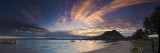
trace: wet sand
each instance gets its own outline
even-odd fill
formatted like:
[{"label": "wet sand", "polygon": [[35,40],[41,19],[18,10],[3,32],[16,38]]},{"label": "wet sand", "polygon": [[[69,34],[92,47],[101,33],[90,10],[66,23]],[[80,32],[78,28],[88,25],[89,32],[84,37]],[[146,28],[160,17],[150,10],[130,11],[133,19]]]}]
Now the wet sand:
[{"label": "wet sand", "polygon": [[130,49],[132,45],[132,43],[128,41],[118,41],[120,42],[115,42],[110,45],[110,46],[100,49],[92,51],[86,52],[83,53],[132,53],[130,50]]}]

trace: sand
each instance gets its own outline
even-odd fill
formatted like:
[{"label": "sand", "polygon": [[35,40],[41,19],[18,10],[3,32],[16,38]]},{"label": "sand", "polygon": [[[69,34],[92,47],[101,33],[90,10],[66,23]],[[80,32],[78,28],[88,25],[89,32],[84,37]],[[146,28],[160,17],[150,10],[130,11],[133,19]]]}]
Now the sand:
[{"label": "sand", "polygon": [[111,44],[111,45],[104,48],[92,51],[86,52],[83,53],[132,53],[130,49],[132,45],[133,44],[129,41],[118,41],[120,42],[115,42]]}]

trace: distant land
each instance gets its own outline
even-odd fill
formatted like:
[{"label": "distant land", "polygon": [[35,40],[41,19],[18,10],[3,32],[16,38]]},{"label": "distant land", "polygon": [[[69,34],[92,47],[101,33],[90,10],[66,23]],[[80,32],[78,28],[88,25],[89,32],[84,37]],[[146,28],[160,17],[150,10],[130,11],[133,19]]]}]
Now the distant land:
[{"label": "distant land", "polygon": [[87,39],[94,40],[124,40],[126,38],[124,36],[117,31],[115,30],[111,30],[113,31],[107,31],[102,34],[101,35],[90,38]]},{"label": "distant land", "polygon": [[[12,39],[21,40],[31,40],[29,39],[34,40],[49,40],[47,39],[52,40],[72,40],[70,39],[78,40],[82,39],[87,40],[122,40],[126,39],[125,36],[122,35],[122,34],[115,30],[111,30],[113,31],[107,31],[102,34],[98,36],[83,36],[69,35],[71,34],[67,35],[63,34],[59,35],[51,34],[40,35],[38,38],[38,36],[36,37],[32,37],[28,34],[24,35],[26,36],[30,36],[28,37],[26,37],[22,38],[24,37],[20,38],[14,38]],[[32,34],[32,36],[34,35],[36,34]],[[40,36],[41,36],[41,37],[40,38]],[[42,38],[42,36],[43,36],[43,37]]]}]

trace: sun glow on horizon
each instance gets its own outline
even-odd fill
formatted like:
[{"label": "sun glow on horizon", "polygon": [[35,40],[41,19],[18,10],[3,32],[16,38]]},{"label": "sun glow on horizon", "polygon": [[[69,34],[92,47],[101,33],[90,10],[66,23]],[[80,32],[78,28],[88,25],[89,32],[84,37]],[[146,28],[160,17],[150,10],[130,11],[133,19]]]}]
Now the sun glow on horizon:
[{"label": "sun glow on horizon", "polygon": [[23,37],[19,37],[7,36],[0,36],[0,39],[12,39],[17,38],[21,38]]},{"label": "sun glow on horizon", "polygon": [[[122,26],[119,25],[113,26],[112,27],[115,27],[111,29],[111,27],[109,28],[106,27],[102,25],[99,25],[99,23],[104,23],[107,21],[105,20],[104,20],[102,16],[103,16],[112,12],[113,12],[122,7],[133,5],[144,3],[150,2],[154,2],[156,1],[148,0],[114,0],[111,2],[106,4],[104,1],[105,0],[78,0],[78,1],[74,3],[72,7],[70,12],[66,11],[68,9],[65,9],[64,16],[60,16],[56,23],[55,24],[56,28],[57,26],[57,30],[66,29],[64,30],[69,30],[69,33],[76,35],[82,35],[95,36],[101,34],[105,31],[108,31],[116,29],[120,30],[122,31],[127,29],[122,29],[118,28]],[[123,23],[126,25],[131,27],[130,24],[131,23]],[[120,21],[119,23],[121,23]],[[112,22],[111,24],[113,24]]]}]

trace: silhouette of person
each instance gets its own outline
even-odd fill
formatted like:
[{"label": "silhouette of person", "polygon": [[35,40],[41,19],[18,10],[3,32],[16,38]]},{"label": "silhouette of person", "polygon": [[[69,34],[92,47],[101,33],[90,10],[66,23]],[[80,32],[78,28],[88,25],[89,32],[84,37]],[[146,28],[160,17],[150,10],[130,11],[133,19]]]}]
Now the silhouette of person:
[{"label": "silhouette of person", "polygon": [[151,39],[152,45],[152,50],[154,53],[154,39],[153,38]]}]

